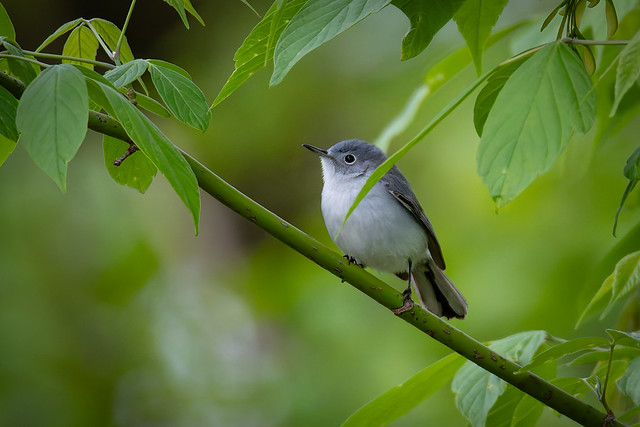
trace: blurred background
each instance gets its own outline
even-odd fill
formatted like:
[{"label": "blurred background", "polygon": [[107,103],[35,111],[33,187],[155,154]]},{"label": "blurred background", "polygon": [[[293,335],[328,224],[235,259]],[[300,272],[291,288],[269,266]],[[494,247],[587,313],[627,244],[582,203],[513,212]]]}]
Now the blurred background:
[{"label": "blurred background", "polygon": [[[69,169],[67,194],[62,194],[19,146],[0,171],[0,426],[187,426],[220,425],[254,426],[337,425],[364,404],[450,352],[407,324],[203,193],[199,236],[194,237],[190,214],[161,175],[144,195],[114,183],[105,170],[100,136],[91,131]],[[614,216],[626,182],[621,169],[638,143],[640,124],[637,120],[609,138],[593,143],[595,132],[574,138],[556,165],[509,205],[497,211],[475,170],[477,139],[472,120],[473,100],[467,101],[399,163],[435,227],[447,261],[447,272],[469,301],[469,317],[453,324],[481,341],[491,341],[523,330],[543,329],[563,338],[601,334],[613,321],[590,321],[578,331],[573,328],[580,313],[620,257],[637,248],[639,240],[629,236],[638,222],[638,194],[633,192],[621,215],[617,239],[611,235]],[[346,138],[376,139],[420,84],[427,69],[464,42],[453,24],[447,25],[427,50],[415,59],[400,63],[400,42],[410,23],[400,11],[389,6],[298,62],[280,86],[268,88],[271,67],[261,71],[214,110],[210,127],[204,134],[170,121],[157,120],[163,131],[175,142],[237,188],[321,241],[332,245],[320,213],[321,170],[318,159],[299,145],[303,142],[326,147]],[[192,20],[188,31],[172,8],[158,0],[138,0],[127,35],[136,57],[165,59],[184,67],[212,102],[234,68],[233,54],[260,18],[238,0],[192,1],[207,26]],[[61,24],[78,17],[104,17],[121,27],[130,4],[126,1],[3,0],[23,49],[34,49]],[[491,49],[485,56],[485,70],[513,54],[512,47],[534,33],[555,2],[510,1],[497,29],[528,16],[537,21]],[[448,388],[425,401],[395,425],[465,425]],[[391,151],[403,145],[475,77],[471,66],[430,98],[408,130],[392,142]],[[572,425],[546,411],[541,425]],[[271,2],[251,0],[262,15]],[[404,283],[391,276],[382,276],[400,290]],[[61,41],[46,50],[60,53]]]}]

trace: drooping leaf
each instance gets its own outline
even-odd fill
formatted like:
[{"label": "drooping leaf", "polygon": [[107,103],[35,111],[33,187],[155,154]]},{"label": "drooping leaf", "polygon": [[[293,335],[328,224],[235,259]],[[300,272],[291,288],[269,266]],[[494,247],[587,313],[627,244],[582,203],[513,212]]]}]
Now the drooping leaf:
[{"label": "drooping leaf", "polygon": [[453,16],[453,18],[466,42],[472,57],[478,75],[482,74],[482,55],[485,44],[491,32],[508,1],[509,0],[466,0]]},{"label": "drooping leaf", "polygon": [[212,109],[239,88],[246,80],[259,70],[263,68],[272,60],[275,46],[271,41],[278,39],[289,22],[296,14],[304,4],[306,0],[291,0],[283,3],[280,8],[272,7],[258,24],[252,30],[234,56],[235,69],[212,104]]},{"label": "drooping leaf", "polygon": [[104,77],[112,83],[117,88],[121,88],[131,83],[141,76],[147,69],[148,65],[147,61],[139,59],[137,59],[125,63],[110,70],[104,74]]},{"label": "drooping leaf", "polygon": [[16,37],[15,30],[10,18],[3,5],[0,2],[0,36],[6,37],[10,40],[15,40]]},{"label": "drooping leaf", "polygon": [[78,18],[61,25],[59,28],[46,38],[36,50],[36,52],[40,52],[47,46],[61,36],[65,34],[75,28],[83,22],[83,18]]},{"label": "drooping leaf", "polygon": [[211,117],[211,113],[203,93],[192,81],[181,74],[169,68],[158,65],[155,63],[149,63],[149,69],[152,80],[161,98],[175,117],[179,120],[197,129],[204,131],[208,127]]},{"label": "drooping leaf", "polygon": [[616,82],[614,88],[615,91],[614,102],[609,116],[615,115],[620,102],[629,89],[635,84],[640,76],[640,33],[638,31],[620,53],[619,62],[617,68]]},{"label": "drooping leaf", "polygon": [[519,59],[497,67],[488,79],[487,83],[479,93],[474,104],[474,126],[479,136],[482,136],[483,129],[487,118],[493,106],[498,95],[510,77],[526,60],[530,58],[530,55],[519,58]]},{"label": "drooping leaf", "polygon": [[178,13],[185,27],[188,29],[190,28],[186,12],[189,12],[193,16],[204,26],[204,22],[198,13],[196,12],[191,3],[190,0],[163,0],[168,4],[174,8]]},{"label": "drooping leaf", "polygon": [[200,206],[200,198],[197,180],[191,168],[176,146],[143,114],[134,106],[119,92],[109,84],[104,83],[96,79],[88,80],[92,98],[97,99],[99,104],[111,115],[119,121],[131,139],[165,176],[173,188],[192,214],[195,228],[197,234]]},{"label": "drooping leaf", "polygon": [[16,112],[18,104],[18,100],[6,89],[0,85],[0,134],[15,143],[18,139],[19,135],[16,125]]},{"label": "drooping leaf", "polygon": [[477,155],[478,171],[496,204],[500,207],[517,196],[540,174],[548,170],[564,149],[573,131],[586,132],[591,127],[595,114],[595,98],[591,90],[591,82],[578,55],[562,42],[555,42],[537,52],[512,74],[498,95],[485,124]]},{"label": "drooping leaf", "polygon": [[640,283],[640,251],[629,254],[622,259],[617,263],[612,275],[611,296],[609,301],[601,316],[603,318],[610,313],[610,312],[619,301],[625,299],[637,289]]},{"label": "drooping leaf", "polygon": [[[115,51],[119,37],[120,37],[121,31],[116,25],[111,22],[101,18],[92,18],[89,22],[100,36],[111,51],[111,55]],[[124,37],[120,49],[119,57],[121,62],[125,63],[133,60],[134,58],[132,51],[128,43],[126,35]]]},{"label": "drooping leaf", "polygon": [[[63,55],[80,58],[95,60],[96,55],[99,43],[92,31],[84,25],[82,25],[75,28],[70,34],[63,48]],[[76,61],[64,59],[62,63],[68,63],[77,64],[88,68],[93,69],[93,65],[85,62]]]},{"label": "drooping leaf", "polygon": [[528,371],[547,362],[556,360],[566,355],[600,346],[608,347],[610,342],[606,339],[601,337],[585,337],[581,338],[578,338],[555,345],[540,353],[530,362],[522,367],[519,371]]},{"label": "drooping leaf", "polygon": [[[30,62],[14,58],[7,58],[9,69],[11,73],[26,84],[31,83],[36,78],[37,74],[34,68]],[[3,45],[10,55],[21,57],[27,57],[19,46],[4,40]]]},{"label": "drooping leaf", "polygon": [[395,0],[391,3],[398,8],[409,18],[411,27],[408,33],[403,37],[402,46],[401,60],[406,60],[414,57],[421,53],[429,44],[435,35],[454,15],[464,2],[464,0],[434,0],[430,1],[416,0]]},{"label": "drooping leaf", "polygon": [[69,64],[53,65],[45,70],[26,88],[17,108],[16,123],[21,134],[20,141],[36,164],[52,178],[62,191],[66,191],[66,179],[67,163],[74,157],[86,134],[88,117],[88,95],[84,76],[73,66]]},{"label": "drooping leaf", "polygon": [[249,2],[248,0],[239,0],[248,7],[256,16],[260,17],[260,15],[256,10]]},{"label": "drooping leaf", "polygon": [[[455,401],[458,408],[461,412],[474,426],[483,425],[490,410],[500,396],[505,391],[506,383],[494,375],[467,361],[456,374],[452,384],[452,389],[456,395]],[[525,331],[494,342],[489,347],[498,353],[521,364],[527,364],[545,340],[547,335],[545,331]]]},{"label": "drooping leaf", "polygon": [[144,193],[151,183],[157,171],[156,167],[142,151],[136,151],[128,157],[118,166],[114,166],[114,160],[119,158],[129,149],[129,144],[125,142],[107,135],[103,135],[103,151],[106,168],[110,175],[117,183],[137,189],[140,193]]},{"label": "drooping leaf", "polygon": [[269,85],[274,86],[281,82],[290,69],[305,55],[357,23],[369,15],[378,11],[388,4],[391,0],[335,0],[330,2],[323,0],[308,0],[283,31],[276,45],[274,53],[274,70]]},{"label": "drooping leaf", "polygon": [[621,378],[616,383],[619,390],[629,397],[636,405],[640,405],[640,357],[636,357],[628,363],[627,369]]},{"label": "drooping leaf", "polygon": [[437,391],[450,381],[454,374],[465,361],[462,357],[455,353],[449,355],[430,365],[400,385],[394,387],[359,409],[346,420],[342,427],[349,427],[379,425],[387,425],[404,415]]}]

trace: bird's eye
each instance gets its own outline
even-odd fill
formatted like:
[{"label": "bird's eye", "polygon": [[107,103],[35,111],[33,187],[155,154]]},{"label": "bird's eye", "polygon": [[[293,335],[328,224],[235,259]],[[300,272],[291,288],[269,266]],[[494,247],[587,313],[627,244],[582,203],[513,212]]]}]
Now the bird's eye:
[{"label": "bird's eye", "polygon": [[354,163],[356,161],[356,157],[355,156],[351,154],[346,154],[344,158],[345,163],[350,165]]}]

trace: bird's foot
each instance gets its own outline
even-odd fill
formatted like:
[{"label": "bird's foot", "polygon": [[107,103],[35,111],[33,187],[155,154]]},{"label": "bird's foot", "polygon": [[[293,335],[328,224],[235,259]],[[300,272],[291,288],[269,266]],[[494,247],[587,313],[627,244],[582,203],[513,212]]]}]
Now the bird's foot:
[{"label": "bird's foot", "polygon": [[411,291],[410,289],[406,289],[402,294],[404,297],[403,305],[401,307],[395,308],[391,310],[394,314],[398,315],[408,311],[412,310],[414,306],[414,302],[411,298]]},{"label": "bird's foot", "polygon": [[356,258],[352,256],[346,254],[342,256],[348,260],[348,265],[354,264],[362,268],[364,268],[364,265],[358,262]]}]

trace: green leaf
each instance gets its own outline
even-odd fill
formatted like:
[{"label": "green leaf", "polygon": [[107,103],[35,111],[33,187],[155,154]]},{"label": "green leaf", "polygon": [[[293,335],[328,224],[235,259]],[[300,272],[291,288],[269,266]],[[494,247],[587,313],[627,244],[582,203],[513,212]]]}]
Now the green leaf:
[{"label": "green leaf", "polygon": [[368,426],[375,425],[381,426],[390,424],[407,413],[445,385],[464,362],[463,358],[457,354],[453,353],[430,365],[407,380],[402,384],[394,387],[359,409],[346,420],[342,427]]},{"label": "green leaf", "polygon": [[630,361],[624,374],[616,383],[619,390],[629,397],[636,405],[640,405],[640,356]]},{"label": "green leaf", "polygon": [[614,271],[610,277],[612,277],[611,292],[611,296],[609,301],[601,316],[601,319],[608,315],[618,302],[626,298],[635,291],[640,283],[640,250],[622,258],[616,265]]},{"label": "green leaf", "polygon": [[615,115],[620,102],[629,89],[634,85],[640,76],[640,32],[637,32],[620,53],[616,79],[614,90],[615,95],[613,105],[611,109],[610,116]]},{"label": "green leaf", "polygon": [[510,425],[514,427],[534,427],[542,414],[544,409],[544,405],[541,402],[530,396],[525,394],[519,402],[514,411]]},{"label": "green leaf", "polygon": [[[574,366],[572,365],[590,364],[609,360],[610,354],[610,349],[605,350],[591,351],[581,355],[570,361],[567,365]],[[631,359],[640,356],[640,348],[636,348],[617,345],[614,350],[613,360]]]},{"label": "green leaf", "polygon": [[9,139],[2,135],[0,135],[0,167],[3,164],[16,147],[16,142]]},{"label": "green leaf", "polygon": [[139,59],[135,59],[134,61],[127,62],[112,69],[105,73],[104,77],[112,83],[117,88],[121,88],[126,86],[141,76],[147,69],[148,65],[147,61]]},{"label": "green leaf", "polygon": [[[64,45],[63,50],[63,55],[87,59],[95,60],[96,55],[99,43],[92,31],[83,25],[77,27],[72,31]],[[93,69],[93,65],[88,63],[77,61],[67,60],[65,59],[61,62],[75,64],[88,68]]]},{"label": "green leaf", "polygon": [[522,366],[518,372],[528,371],[535,367],[543,364],[543,363],[556,360],[566,355],[596,347],[604,346],[608,347],[610,342],[606,339],[601,337],[585,337],[571,340],[555,345],[537,355],[531,362],[526,365]]},{"label": "green leaf", "polygon": [[[256,16],[260,17],[260,15],[250,3],[246,0],[239,0],[244,4],[252,11],[256,14]],[[277,3],[277,1],[273,3]]]},{"label": "green leaf", "polygon": [[36,50],[36,52],[40,52],[47,46],[61,36],[65,34],[75,28],[81,23],[84,22],[84,18],[78,18],[61,25],[57,30],[46,38]]},{"label": "green leaf", "polygon": [[189,73],[185,70],[177,65],[173,63],[161,60],[155,59],[149,59],[145,61],[151,64],[156,65],[160,67],[168,68],[182,75],[188,79],[190,80],[192,79]]},{"label": "green leaf", "polygon": [[591,82],[578,55],[562,42],[555,42],[537,52],[513,73],[498,95],[485,124],[477,155],[478,171],[498,207],[502,206],[520,194],[538,175],[547,171],[564,149],[573,131],[586,132],[592,125],[595,115],[595,97],[591,89]]},{"label": "green leaf", "polygon": [[453,17],[457,25],[459,30],[466,42],[472,57],[478,75],[482,74],[482,55],[485,44],[491,32],[508,1],[509,0],[467,0],[458,10]]},{"label": "green leaf", "polygon": [[[31,83],[36,78],[37,74],[34,68],[30,62],[12,58],[7,58],[9,69],[11,73],[26,84]],[[22,57],[28,57],[23,53],[21,48],[5,40],[3,44],[8,53],[11,55]]]},{"label": "green leaf", "polygon": [[185,26],[188,30],[190,28],[186,13],[187,11],[192,15],[204,26],[204,22],[198,13],[196,12],[191,3],[190,0],[163,0],[168,4],[174,8],[177,11]]},{"label": "green leaf", "polygon": [[282,33],[276,45],[274,53],[274,70],[269,85],[274,86],[280,83],[289,70],[304,56],[308,53],[357,23],[369,15],[378,11],[388,4],[391,0],[336,0],[329,2],[322,0],[308,0],[302,8],[294,17]]},{"label": "green leaf", "polygon": [[134,106],[119,92],[113,87],[98,80],[88,80],[92,96],[107,112],[118,120],[124,128],[131,139],[164,175],[183,202],[191,212],[197,234],[200,206],[199,190],[197,180],[191,168],[176,146],[143,114]]},{"label": "green leaf", "polygon": [[416,0],[395,0],[391,3],[401,10],[410,19],[410,31],[403,37],[402,44],[401,60],[406,60],[416,56],[422,52],[429,44],[437,32],[450,20],[465,1],[463,0],[434,0],[430,1]]},{"label": "green leaf", "polygon": [[[120,37],[121,31],[116,25],[111,22],[101,18],[92,18],[89,22],[112,52],[115,51],[119,37]],[[133,60],[134,58],[133,54],[127,40],[127,36],[124,36],[120,48],[120,59],[122,63],[125,63]]]},{"label": "green leaf", "polygon": [[153,63],[149,63],[149,69],[152,80],[160,96],[171,112],[177,119],[193,127],[202,131],[206,130],[209,124],[211,117],[211,113],[203,93],[192,81],[181,74],[169,68],[157,65]]},{"label": "green leaf", "polygon": [[617,330],[611,329],[607,329],[606,331],[608,335],[612,338],[613,344],[617,345],[640,346],[640,330],[631,332]]},{"label": "green leaf", "polygon": [[629,180],[622,197],[615,216],[613,230],[613,234],[615,237],[619,216],[628,196],[640,180],[640,147],[638,147],[627,160],[623,173]]},{"label": "green leaf", "polygon": [[169,111],[158,101],[142,93],[136,92],[135,98],[137,106],[148,111],[153,113],[161,117],[169,118],[171,115]]},{"label": "green leaf", "polygon": [[[482,369],[468,360],[455,375],[451,388],[456,395],[455,401],[458,408],[465,417],[474,425],[484,425],[488,413],[499,397],[505,391],[506,383],[494,375]],[[547,335],[545,331],[525,331],[494,342],[489,347],[498,353],[521,364],[527,364],[545,340]]]},{"label": "green leaf", "polygon": [[306,0],[295,0],[282,3],[281,8],[272,7],[246,38],[243,43],[234,55],[235,69],[212,104],[212,108],[228,97],[256,72],[265,67],[272,59],[275,45],[270,41],[278,39],[289,22],[296,14],[304,4]]},{"label": "green leaf", "polygon": [[0,85],[0,135],[1,135],[14,142],[18,141],[19,133],[16,124],[16,112],[18,104],[18,100],[6,89]]},{"label": "green leaf", "polygon": [[114,161],[122,156],[129,148],[129,144],[125,142],[107,135],[103,135],[103,150],[106,168],[112,178],[118,183],[122,185],[126,185],[136,189],[141,193],[145,192],[151,183],[157,171],[156,167],[142,151],[138,150],[125,159],[120,166],[115,166]]},{"label": "green leaf", "polygon": [[530,54],[518,59],[497,67],[492,73],[483,89],[479,92],[474,105],[474,124],[477,134],[481,136],[488,116],[495,103],[496,98],[510,77],[526,60],[530,58]]},{"label": "green leaf", "polygon": [[38,76],[26,89],[20,100],[17,110],[16,123],[21,135],[21,143],[38,166],[49,175],[62,191],[66,192],[66,179],[67,163],[74,157],[86,134],[88,118],[88,95],[84,76],[73,66],[69,64],[53,65],[41,72]]},{"label": "green leaf", "polygon": [[6,37],[10,40],[15,40],[16,36],[14,27],[8,14],[1,2],[0,5],[0,36]]}]

